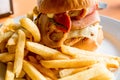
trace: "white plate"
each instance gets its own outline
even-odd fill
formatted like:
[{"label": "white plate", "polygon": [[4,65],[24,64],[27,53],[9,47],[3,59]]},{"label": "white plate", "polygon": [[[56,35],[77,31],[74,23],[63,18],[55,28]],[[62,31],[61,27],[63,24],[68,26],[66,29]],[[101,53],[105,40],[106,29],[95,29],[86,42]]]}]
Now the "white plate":
[{"label": "white plate", "polygon": [[101,25],[103,26],[104,34],[105,39],[104,40],[102,44],[98,50],[96,50],[102,53],[113,55],[120,56],[120,21],[113,19],[110,18],[105,16],[101,16]]},{"label": "white plate", "polygon": [[[97,52],[107,54],[118,56],[120,56],[120,21],[115,20],[104,16],[101,16],[101,25],[103,26],[104,34],[105,38],[102,44],[98,49]],[[4,80],[3,77],[4,79],[5,69],[6,69],[5,64],[4,66],[1,62],[0,64],[0,80]],[[114,80],[120,80],[119,76],[117,75],[120,75],[120,70],[119,70],[115,73],[116,79]],[[18,22],[18,21],[21,17],[22,16],[18,17],[14,20],[17,22]]]},{"label": "white plate", "polygon": [[[118,56],[120,56],[120,21],[104,16],[101,16],[101,25],[103,26],[104,34],[105,39],[104,40],[102,44],[98,49],[97,52],[102,52],[100,53],[106,54]],[[115,80],[120,80],[120,75],[119,77],[120,73],[120,67],[115,73]]]}]

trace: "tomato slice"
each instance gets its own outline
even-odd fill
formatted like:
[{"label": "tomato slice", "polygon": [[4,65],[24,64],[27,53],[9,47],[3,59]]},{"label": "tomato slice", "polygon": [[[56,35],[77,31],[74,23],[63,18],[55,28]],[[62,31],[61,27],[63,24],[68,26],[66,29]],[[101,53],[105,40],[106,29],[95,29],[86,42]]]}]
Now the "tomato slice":
[{"label": "tomato slice", "polygon": [[58,13],[60,14],[55,14],[54,17],[55,22],[59,25],[56,25],[57,28],[64,32],[69,32],[71,28],[71,23],[70,16],[66,13]]}]

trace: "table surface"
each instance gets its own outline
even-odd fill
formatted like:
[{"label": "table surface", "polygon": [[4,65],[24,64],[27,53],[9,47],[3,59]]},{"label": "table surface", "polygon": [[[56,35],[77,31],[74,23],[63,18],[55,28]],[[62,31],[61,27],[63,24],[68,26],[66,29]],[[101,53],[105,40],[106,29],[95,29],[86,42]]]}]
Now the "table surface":
[{"label": "table surface", "polygon": [[[13,0],[14,12],[14,14],[8,17],[2,18],[0,18],[0,23],[4,22],[5,20],[9,18],[13,18],[19,16],[24,15],[29,12],[31,12],[35,5],[36,5],[37,1],[35,0]],[[102,1],[107,3],[108,5],[106,9],[102,10],[101,10],[98,12],[102,15],[108,16],[112,18],[114,18],[120,20],[120,1],[118,0],[102,0]]]}]

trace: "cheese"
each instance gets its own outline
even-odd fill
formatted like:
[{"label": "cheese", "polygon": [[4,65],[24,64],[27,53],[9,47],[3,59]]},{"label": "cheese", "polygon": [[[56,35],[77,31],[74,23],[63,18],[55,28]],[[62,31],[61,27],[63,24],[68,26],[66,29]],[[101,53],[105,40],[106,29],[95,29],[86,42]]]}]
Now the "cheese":
[{"label": "cheese", "polygon": [[51,14],[47,14],[47,15],[49,18],[53,18],[54,16],[54,14],[50,13]]},{"label": "cheese", "polygon": [[[67,39],[73,38],[77,38],[81,37],[85,38],[83,37],[90,38],[91,40],[95,40],[93,41],[97,42],[97,38],[99,30],[100,29],[103,27],[98,24],[95,25],[91,25],[83,29],[75,30],[69,32]],[[97,45],[99,44],[97,43],[96,43]]]}]

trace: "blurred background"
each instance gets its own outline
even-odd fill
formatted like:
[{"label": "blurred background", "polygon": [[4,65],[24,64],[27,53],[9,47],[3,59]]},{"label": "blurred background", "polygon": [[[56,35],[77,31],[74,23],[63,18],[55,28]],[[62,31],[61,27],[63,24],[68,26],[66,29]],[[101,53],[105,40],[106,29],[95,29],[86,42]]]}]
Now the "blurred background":
[{"label": "blurred background", "polygon": [[[11,15],[6,17],[0,18],[0,23],[4,22],[5,20],[9,18],[13,18],[19,16],[24,15],[29,12],[32,11],[32,10],[36,4],[38,2],[35,0],[12,0],[14,13]],[[100,14],[103,15],[108,16],[112,18],[114,18],[120,20],[120,0],[100,0],[103,2],[107,3],[107,8],[102,10],[99,10]],[[5,1],[5,0],[0,0],[0,3],[1,4],[3,3],[1,1]],[[10,1],[11,0],[7,0],[6,1]]]},{"label": "blurred background", "polygon": [[102,1],[106,3],[107,3],[107,8],[99,11],[101,15],[103,15],[108,16],[113,18],[118,19],[120,20],[120,0],[100,0]]}]

